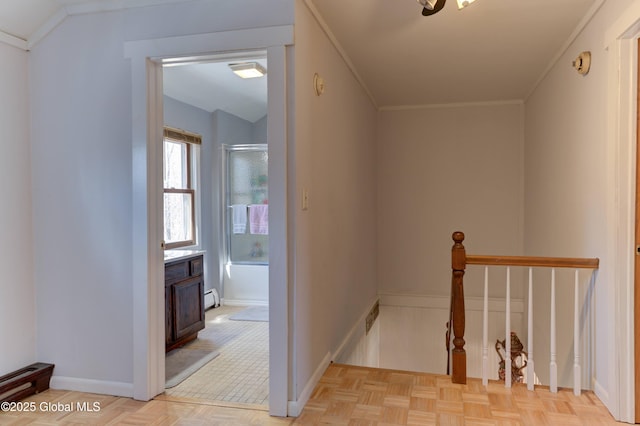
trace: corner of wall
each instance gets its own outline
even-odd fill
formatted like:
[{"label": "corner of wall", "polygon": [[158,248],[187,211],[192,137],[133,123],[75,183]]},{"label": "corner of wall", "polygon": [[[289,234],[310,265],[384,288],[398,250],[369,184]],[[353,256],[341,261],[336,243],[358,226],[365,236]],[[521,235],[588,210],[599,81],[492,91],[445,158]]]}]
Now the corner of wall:
[{"label": "corner of wall", "polygon": [[[603,386],[599,383],[597,379],[594,378],[593,381],[592,387],[596,395],[600,400],[606,407],[610,407],[611,406],[610,401],[611,403],[609,394]],[[615,418],[617,413],[612,413]]]},{"label": "corner of wall", "polygon": [[[367,334],[366,325],[369,320],[369,317],[375,309],[377,304],[379,310],[380,300],[377,296],[375,301],[369,304],[367,309],[358,318],[335,351],[333,351],[332,362],[346,363],[360,365],[368,365],[369,361],[366,357],[367,351],[362,347],[363,341]],[[372,325],[375,320],[375,317],[371,323]]]},{"label": "corner of wall", "polygon": [[27,41],[4,32],[0,30],[0,42],[4,43],[11,46],[18,48],[25,51],[29,51],[29,47]]},{"label": "corner of wall", "polygon": [[329,351],[317,367],[313,374],[307,382],[297,400],[288,402],[288,416],[293,417],[297,417],[301,414],[304,407],[308,401],[314,388],[321,378],[325,371],[331,363],[331,354]]}]

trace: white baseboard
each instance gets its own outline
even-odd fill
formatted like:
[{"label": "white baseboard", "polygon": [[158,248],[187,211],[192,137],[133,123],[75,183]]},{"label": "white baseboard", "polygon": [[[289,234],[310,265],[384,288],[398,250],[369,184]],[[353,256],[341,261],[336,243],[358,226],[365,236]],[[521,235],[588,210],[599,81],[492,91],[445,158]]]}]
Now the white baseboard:
[{"label": "white baseboard", "polygon": [[368,314],[378,300],[377,297],[374,302],[370,304],[353,325],[340,344],[333,353],[328,352],[325,356],[303,389],[297,401],[288,401],[288,416],[295,417],[299,416],[310,397],[315,387],[330,364],[334,361],[342,356],[344,351],[348,346],[350,342],[357,334],[360,330],[364,335],[365,329],[365,322]]},{"label": "white baseboard", "polygon": [[596,395],[604,405],[608,407],[608,408],[611,413],[611,407],[609,407],[609,394],[605,389],[598,381],[594,379],[593,382],[593,388],[594,392]]},{"label": "white baseboard", "polygon": [[[379,293],[380,305],[387,306],[395,306],[424,308],[449,310],[451,301],[449,296],[419,295],[412,294],[410,295],[405,294]],[[473,311],[483,311],[484,301],[482,297],[465,297],[465,309]],[[505,298],[489,298],[488,302],[489,312],[505,312]],[[524,313],[524,299],[511,299],[511,313]]]},{"label": "white baseboard", "polygon": [[342,356],[345,349],[356,334],[360,330],[364,334],[366,327],[366,320],[367,316],[371,310],[379,300],[377,297],[374,302],[370,304],[354,324],[343,340],[338,347],[333,353],[331,359],[332,362],[336,362]]},{"label": "white baseboard", "polygon": [[329,351],[325,356],[305,386],[297,401],[288,401],[288,417],[298,417],[301,413],[304,407],[308,401],[316,385],[317,384],[327,368],[330,364],[331,354]]},{"label": "white baseboard", "polygon": [[126,397],[133,398],[133,383],[116,382],[69,377],[53,375],[49,384],[51,389],[75,391],[82,392]]},{"label": "white baseboard", "polygon": [[600,400],[608,410],[615,420],[619,422],[623,422],[634,423],[633,418],[633,414],[630,414],[630,418],[626,419],[625,414],[620,412],[621,411],[618,402],[620,401],[612,401],[608,391],[594,378],[592,385],[593,391]]},{"label": "white baseboard", "polygon": [[247,300],[233,299],[229,299],[221,298],[221,305],[232,306],[268,306],[268,301],[256,300]]}]

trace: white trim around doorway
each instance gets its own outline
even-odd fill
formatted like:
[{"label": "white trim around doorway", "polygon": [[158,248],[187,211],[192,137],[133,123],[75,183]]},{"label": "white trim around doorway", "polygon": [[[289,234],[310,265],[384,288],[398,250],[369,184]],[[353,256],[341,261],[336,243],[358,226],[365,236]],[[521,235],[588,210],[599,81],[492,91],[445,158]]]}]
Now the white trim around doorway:
[{"label": "white trim around doorway", "polygon": [[596,381],[593,389],[618,421],[634,423],[635,408],[634,359],[634,244],[635,214],[635,166],[636,139],[635,132],[636,108],[635,104],[637,59],[637,49],[636,40],[640,31],[640,4],[634,2],[606,32],[604,47],[608,52],[608,126],[607,137],[608,157],[607,161],[608,171],[608,231],[607,255],[610,261],[606,268],[606,282],[610,283],[608,308],[614,313],[614,322],[609,342],[612,352],[608,371],[599,373],[604,377],[609,377],[611,381],[607,390]]},{"label": "white trim around doorway", "polygon": [[161,58],[192,56],[198,58],[233,51],[266,50],[269,63],[268,138],[269,142],[270,194],[270,245],[270,253],[280,253],[270,261],[270,415],[287,416],[288,386],[289,381],[287,247],[287,202],[286,193],[287,165],[286,46],[293,44],[293,25],[261,28],[126,42],[124,46],[124,56],[131,60],[132,88],[133,252],[133,331],[134,341],[133,366],[134,372],[133,395],[135,399],[148,400],[164,391],[164,293],[160,282],[164,263],[160,245],[162,236],[161,203],[162,173],[157,157],[161,152],[159,143],[162,133],[162,102],[157,99],[162,96]]}]

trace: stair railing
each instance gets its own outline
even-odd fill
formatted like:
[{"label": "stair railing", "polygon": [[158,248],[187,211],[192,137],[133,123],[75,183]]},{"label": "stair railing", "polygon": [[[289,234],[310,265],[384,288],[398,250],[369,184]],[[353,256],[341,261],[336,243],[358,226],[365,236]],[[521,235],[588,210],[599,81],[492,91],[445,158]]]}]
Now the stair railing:
[{"label": "stair railing", "polygon": [[[464,233],[455,231],[452,236],[454,243],[452,250],[452,282],[450,315],[446,333],[447,365],[447,374],[449,374],[449,351],[452,365],[452,383],[465,384],[467,380],[466,365],[466,352],[464,348],[465,317],[464,296],[464,276],[467,265],[485,265],[483,321],[483,345],[482,382],[486,386],[488,382],[488,266],[507,266],[505,310],[505,329],[507,333],[505,340],[505,387],[511,387],[512,377],[510,370],[511,362],[511,344],[509,336],[511,328],[510,319],[511,304],[510,297],[510,266],[529,267],[528,296],[528,344],[529,348],[527,360],[527,388],[533,391],[534,381],[533,337],[533,288],[532,267],[551,267],[550,334],[550,390],[557,393],[556,332],[555,268],[575,268],[574,304],[574,394],[579,396],[581,389],[579,327],[579,284],[578,273],[580,269],[599,269],[599,258],[574,258],[510,256],[468,255],[463,245]],[[451,335],[452,331],[454,348],[450,349]]]}]

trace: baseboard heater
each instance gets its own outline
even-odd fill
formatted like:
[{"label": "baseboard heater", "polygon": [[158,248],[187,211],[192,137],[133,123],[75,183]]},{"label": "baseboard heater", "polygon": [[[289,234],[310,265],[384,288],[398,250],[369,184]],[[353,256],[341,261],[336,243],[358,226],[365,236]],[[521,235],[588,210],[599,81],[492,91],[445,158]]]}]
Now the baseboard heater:
[{"label": "baseboard heater", "polygon": [[29,396],[43,391],[48,389],[54,366],[53,364],[41,363],[35,363],[4,376],[0,377],[0,402],[9,402],[18,401]]},{"label": "baseboard heater", "polygon": [[210,308],[214,308],[220,306],[220,299],[218,293],[216,289],[211,289],[204,292],[204,298],[205,310],[206,310]]}]

